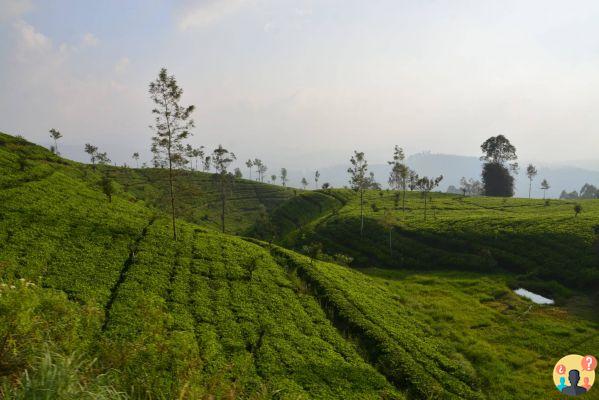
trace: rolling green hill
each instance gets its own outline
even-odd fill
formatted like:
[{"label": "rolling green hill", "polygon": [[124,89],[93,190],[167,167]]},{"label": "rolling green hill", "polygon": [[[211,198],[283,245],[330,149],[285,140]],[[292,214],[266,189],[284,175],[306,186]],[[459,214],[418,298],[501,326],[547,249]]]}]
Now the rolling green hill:
[{"label": "rolling green hill", "polygon": [[[599,353],[598,323],[591,298],[583,292],[564,307],[539,307],[514,295],[508,286],[515,274],[506,268],[477,268],[474,261],[447,263],[418,272],[387,262],[385,235],[379,245],[374,229],[369,231],[371,247],[361,247],[351,224],[346,233],[348,243],[323,229],[330,223],[356,219],[355,195],[351,191],[300,192],[247,182],[237,182],[238,203],[231,205],[231,231],[264,235],[265,223],[276,233],[278,242],[299,246],[317,238],[325,243],[325,250],[354,255],[356,265],[394,267],[357,270],[307,257],[267,242],[218,233],[208,195],[209,175],[188,173],[179,182],[197,182],[199,200],[192,196],[184,202],[192,214],[181,213],[178,242],[172,241],[168,217],[161,210],[162,171],[92,167],[62,159],[22,139],[0,134],[0,397],[29,399],[53,389],[54,398],[217,399],[522,399],[550,398],[555,392],[550,378],[553,363],[567,352]],[[412,196],[412,230],[437,229],[460,200],[447,197],[447,208],[435,210],[438,218],[419,223],[418,198]],[[111,174],[120,184],[110,203],[100,189],[101,174]],[[491,214],[508,212],[463,204],[459,216],[479,214],[478,225]],[[573,222],[591,226],[585,215],[594,206],[584,204],[585,211]],[[376,227],[377,211],[369,210],[367,228]],[[373,191],[368,198],[383,207],[386,199]],[[485,199],[485,206],[506,207],[500,200]],[[423,254],[436,247],[422,240]],[[194,218],[195,204],[205,204]],[[242,189],[250,193],[242,199]]]},{"label": "rolling green hill", "polygon": [[[367,191],[364,204],[365,222],[364,234],[360,237],[360,214],[358,197],[347,190],[331,190],[321,193],[311,193],[310,201],[320,201],[322,212],[307,214],[314,218],[301,220],[294,229],[288,229],[285,218],[280,218],[281,211],[292,206],[291,199],[281,206],[272,214],[272,224],[283,227],[280,244],[298,249],[309,243],[320,242],[328,254],[342,253],[354,258],[352,265],[358,267],[376,267],[410,270],[457,270],[488,273],[506,273],[512,277],[511,285],[523,285],[546,295],[564,298],[578,290],[589,292],[599,287],[599,201],[593,200],[574,201],[483,198],[467,198],[448,194],[432,193],[433,206],[428,208],[426,221],[424,217],[424,202],[419,192],[408,192],[405,212],[400,203],[395,206],[395,193],[388,191]],[[391,241],[388,229],[383,222],[387,213],[392,217]],[[332,210],[328,200],[332,195],[343,199]],[[305,205],[300,204],[284,214],[300,214]],[[574,204],[580,204],[583,210],[577,217],[574,212]]]},{"label": "rolling green hill", "polygon": [[[286,200],[295,196],[299,190],[267,184],[245,179],[235,179],[227,200],[225,225],[227,233],[239,234],[248,232],[255,222],[262,219]],[[220,220],[220,204],[217,190],[213,180],[213,174],[194,171],[176,171],[175,189],[178,194],[176,205],[177,215],[190,222],[216,229],[221,229]],[[158,209],[165,211],[170,209],[168,170],[164,169],[150,169],[108,168],[106,173],[121,184],[122,190]]]}]

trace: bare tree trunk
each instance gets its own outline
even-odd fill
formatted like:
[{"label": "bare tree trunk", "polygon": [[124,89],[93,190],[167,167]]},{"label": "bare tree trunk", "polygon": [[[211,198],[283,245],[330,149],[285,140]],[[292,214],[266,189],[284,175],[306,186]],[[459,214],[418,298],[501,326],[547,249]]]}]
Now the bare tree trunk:
[{"label": "bare tree trunk", "polygon": [[531,199],[531,191],[532,181],[530,178],[529,187],[529,199]]},{"label": "bare tree trunk", "polygon": [[360,210],[361,220],[360,235],[362,239],[363,233],[364,222],[363,213],[363,189],[360,189]]},{"label": "bare tree trunk", "polygon": [[402,207],[404,214],[405,212],[405,206],[406,192],[406,188],[404,184],[403,191]]},{"label": "bare tree trunk", "polygon": [[221,179],[221,216],[222,232],[225,233],[225,192],[224,183]]}]

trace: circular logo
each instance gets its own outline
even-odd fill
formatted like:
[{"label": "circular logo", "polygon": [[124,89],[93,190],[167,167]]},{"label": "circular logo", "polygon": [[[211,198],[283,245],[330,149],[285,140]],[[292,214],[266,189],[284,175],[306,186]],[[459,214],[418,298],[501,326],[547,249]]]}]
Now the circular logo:
[{"label": "circular logo", "polygon": [[564,394],[572,396],[576,396],[584,394],[590,390],[594,383],[595,377],[595,369],[597,366],[597,359],[591,355],[584,356],[572,354],[564,357],[557,362],[553,371],[553,380],[557,390]]}]

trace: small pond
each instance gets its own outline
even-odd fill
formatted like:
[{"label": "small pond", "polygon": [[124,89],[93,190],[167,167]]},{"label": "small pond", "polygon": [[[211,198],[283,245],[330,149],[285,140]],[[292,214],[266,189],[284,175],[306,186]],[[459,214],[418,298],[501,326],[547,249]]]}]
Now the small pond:
[{"label": "small pond", "polygon": [[550,299],[529,291],[523,288],[520,288],[513,291],[518,295],[529,299],[535,303],[537,304],[541,304],[545,305],[550,304],[554,304],[554,300]]}]

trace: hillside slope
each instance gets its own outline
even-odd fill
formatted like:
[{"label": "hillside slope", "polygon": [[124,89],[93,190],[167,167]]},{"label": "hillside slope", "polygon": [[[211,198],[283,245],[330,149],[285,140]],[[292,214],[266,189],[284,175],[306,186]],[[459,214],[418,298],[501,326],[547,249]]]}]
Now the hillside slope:
[{"label": "hillside slope", "polygon": [[[235,179],[227,199],[225,227],[227,233],[238,234],[245,233],[250,230],[255,222],[263,218],[286,200],[292,198],[299,190],[286,188],[245,179]],[[214,174],[195,171],[176,171],[174,186],[177,194],[176,203],[177,216],[187,221],[220,230],[221,229],[219,196],[214,180]],[[147,168],[143,169],[115,168],[108,168],[106,173],[122,185],[123,190],[144,201],[149,205],[164,211],[170,211],[170,205],[168,171],[164,169]]]},{"label": "hillside slope", "polygon": [[43,351],[42,338],[30,339],[34,331],[28,321],[52,325],[52,320],[45,320],[46,306],[12,310],[8,303],[47,296],[58,290],[67,297],[54,299],[52,314],[61,312],[61,308],[86,317],[79,327],[66,337],[50,329],[51,350],[63,353],[76,350],[98,360],[99,371],[110,371],[110,384],[134,398],[196,398],[215,395],[220,398],[270,398],[276,394],[281,398],[403,398],[383,376],[361,358],[353,345],[345,341],[328,320],[312,296],[303,294],[282,268],[260,247],[232,237],[211,233],[196,226],[181,222],[179,242],[171,242],[168,219],[155,214],[134,199],[116,195],[111,202],[91,184],[98,173],[85,166],[64,163],[42,149],[4,135],[0,139],[0,167],[5,178],[0,196],[0,276],[4,283],[0,309],[6,331],[0,331],[14,348],[2,348],[2,379],[13,379],[26,368],[36,365],[36,354]]},{"label": "hillside slope", "polygon": [[[320,242],[328,254],[343,253],[354,258],[352,265],[359,267],[377,267],[414,270],[455,270],[511,274],[514,284],[525,284],[530,290],[537,290],[549,296],[566,297],[574,290],[591,291],[599,287],[599,200],[574,201],[483,198],[472,198],[436,193],[432,193],[432,206],[428,203],[426,218],[424,212],[424,201],[419,192],[408,192],[405,212],[400,201],[395,203],[396,195],[389,191],[366,191],[364,208],[365,222],[364,234],[360,237],[360,210],[358,197],[346,194],[346,190],[329,190],[328,195],[343,195],[347,201],[334,210],[320,214],[310,221],[305,221],[297,230],[299,234],[288,233],[280,243],[298,249],[309,243]],[[577,216],[574,212],[574,204],[582,205],[582,212]],[[392,229],[384,221],[387,217]]]},{"label": "hillside slope", "polygon": [[[599,353],[597,321],[582,314],[589,306],[580,305],[578,314],[561,307],[536,307],[510,293],[505,275],[478,274],[412,273],[367,268],[364,272],[316,260],[265,242],[217,233],[213,228],[180,220],[178,242],[172,242],[169,219],[155,207],[149,207],[121,185],[110,203],[98,186],[102,174],[115,174],[116,168],[95,168],[64,160],[20,139],[0,133],[0,344],[0,397],[19,398],[26,393],[46,393],[50,384],[63,398],[216,399],[532,399],[549,397],[554,389],[547,377],[553,362],[567,352]],[[309,229],[354,212],[355,195],[350,191],[299,194],[273,208],[269,222],[292,221],[279,230],[281,240],[300,241],[310,235]],[[50,368],[64,378],[53,381],[44,380]]]}]

